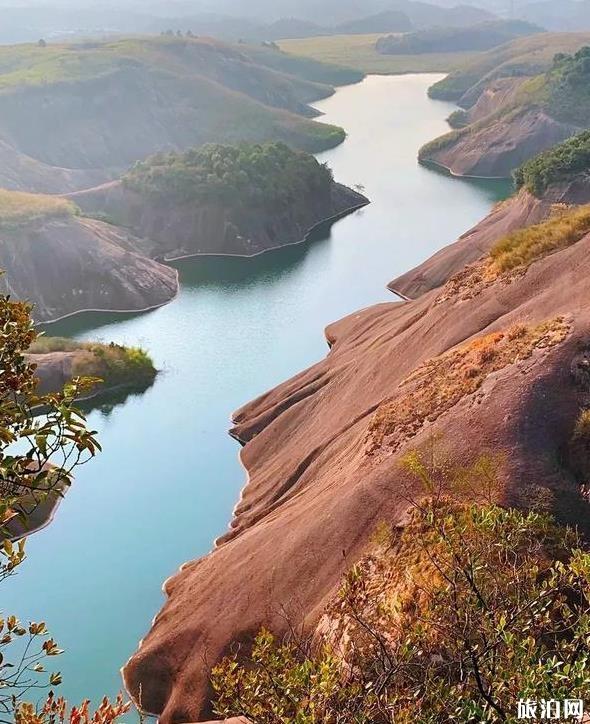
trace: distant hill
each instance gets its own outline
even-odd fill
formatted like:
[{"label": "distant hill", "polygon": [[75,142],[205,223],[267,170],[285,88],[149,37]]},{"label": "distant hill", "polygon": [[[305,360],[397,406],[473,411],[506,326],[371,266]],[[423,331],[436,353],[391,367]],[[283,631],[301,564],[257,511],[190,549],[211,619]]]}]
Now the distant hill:
[{"label": "distant hill", "polygon": [[72,191],[113,178],[122,168],[158,150],[179,150],[209,142],[224,142],[281,140],[296,148],[313,151],[335,146],[345,138],[342,129],[309,120],[315,113],[308,104],[333,92],[332,84],[358,81],[363,74],[284,54],[277,50],[226,44],[208,39],[165,37],[41,47],[30,45],[0,48],[0,186],[44,192]]},{"label": "distant hill", "polygon": [[[458,92],[461,80],[469,79],[475,84],[460,95],[459,102],[465,110],[461,115],[460,128],[425,145],[420,151],[420,160],[444,166],[456,175],[505,177],[530,159],[590,127],[590,34],[566,37],[569,44],[576,40],[578,47],[573,54],[555,51],[561,42],[563,36],[551,36],[552,63],[547,60],[548,47],[544,48],[542,60],[536,52],[528,56],[517,53],[518,61],[516,65],[505,60],[497,68],[485,71],[483,65],[476,66],[485,75],[481,78],[472,75],[474,67],[464,69],[464,78],[458,73],[453,80],[455,86],[439,85],[430,89],[433,96],[448,95],[451,91]],[[577,153],[576,146],[565,145],[565,153]],[[545,68],[545,72],[538,72],[540,62]]]},{"label": "distant hill", "polygon": [[[104,37],[108,35],[191,31],[197,35],[206,35],[232,41],[243,39],[253,41],[338,34],[403,32],[441,25],[457,28],[494,18],[487,11],[467,5],[444,7],[419,0],[368,0],[362,3],[351,0],[347,2],[304,0],[299,2],[253,3],[246,5],[241,1],[234,4],[230,2],[213,7],[197,2],[184,5],[173,3],[160,6],[123,3],[118,7],[106,2],[100,9],[80,3],[68,8],[46,4],[2,8],[0,27],[0,44],[34,42],[41,38],[48,40],[66,40],[76,37]],[[260,11],[254,12],[258,4]]]},{"label": "distant hill", "polygon": [[529,77],[543,73],[551,68],[556,53],[573,53],[590,42],[590,33],[548,33],[521,38],[486,52],[431,87],[429,93],[432,98],[459,102],[460,106],[469,107],[476,102],[488,83],[498,78],[513,77]]},{"label": "distant hill", "polygon": [[378,40],[376,47],[378,52],[386,54],[408,54],[487,50],[522,36],[532,35],[544,31],[540,27],[524,21],[508,20],[497,20],[477,24],[466,28],[435,28],[402,35],[385,37]]},{"label": "distant hill", "polygon": [[560,0],[556,2],[552,0],[542,0],[538,2],[532,2],[525,5],[517,13],[524,19],[539,23],[549,30],[558,31],[571,31],[590,30],[590,0]]}]

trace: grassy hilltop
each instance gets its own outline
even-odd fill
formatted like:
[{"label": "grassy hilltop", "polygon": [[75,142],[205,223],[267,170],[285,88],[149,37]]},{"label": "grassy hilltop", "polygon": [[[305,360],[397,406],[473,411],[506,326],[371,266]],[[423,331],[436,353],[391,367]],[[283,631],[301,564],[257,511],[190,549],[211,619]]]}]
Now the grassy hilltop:
[{"label": "grassy hilltop", "polygon": [[129,165],[160,150],[180,151],[207,143],[223,143],[281,141],[295,148],[316,153],[339,144],[346,137],[342,128],[311,120],[318,114],[309,104],[334,93],[334,85],[355,82],[362,78],[362,73],[305,58],[301,59],[272,48],[223,43],[209,38],[154,36],[101,42],[0,47],[0,187],[58,193],[94,185],[115,176]]}]

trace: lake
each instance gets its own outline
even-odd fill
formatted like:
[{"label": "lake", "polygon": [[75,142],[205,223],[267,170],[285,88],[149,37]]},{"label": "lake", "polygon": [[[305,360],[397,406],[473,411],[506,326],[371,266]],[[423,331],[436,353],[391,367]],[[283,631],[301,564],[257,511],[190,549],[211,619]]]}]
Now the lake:
[{"label": "lake", "polygon": [[455,239],[485,215],[493,204],[509,192],[507,183],[458,180],[419,166],[415,160],[420,145],[449,129],[444,121],[455,106],[427,99],[426,88],[442,76],[410,75],[395,77],[370,76],[360,84],[339,89],[334,96],[317,104],[326,121],[345,127],[349,138],[340,146],[317,157],[331,165],[337,180],[349,185],[362,184],[372,204],[335,224],[330,232],[305,245],[288,248],[252,259],[204,258],[180,262],[181,290],[174,302],[156,311],[140,315],[84,315],[53,326],[50,333],[143,346],[150,352],[161,372],[152,388],[143,394],[114,400],[89,414],[89,424],[98,431],[104,452],[80,470],[52,525],[28,540],[28,559],[3,590],[3,612],[17,614],[24,620],[44,620],[65,654],[52,662],[64,675],[61,690],[72,702],[114,694],[121,688],[119,669],[134,650],[163,601],[161,585],[184,562],[207,553],[216,537],[224,532],[246,477],[238,459],[238,444],[227,435],[232,410],[321,358],[328,351],[322,332],[327,324],[366,305],[395,299],[385,284]]}]

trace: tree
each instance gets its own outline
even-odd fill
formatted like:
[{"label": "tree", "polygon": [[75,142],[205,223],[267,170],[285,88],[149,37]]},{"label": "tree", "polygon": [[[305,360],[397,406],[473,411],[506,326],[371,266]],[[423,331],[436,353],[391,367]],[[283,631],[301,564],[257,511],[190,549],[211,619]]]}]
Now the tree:
[{"label": "tree", "polygon": [[45,48],[47,45],[46,41],[44,39],[40,39],[38,42],[38,46],[42,48]]},{"label": "tree", "polygon": [[[38,335],[31,320],[29,305],[0,295],[0,583],[10,578],[25,558],[25,540],[13,541],[16,524],[26,529],[49,516],[53,506],[71,483],[74,470],[101,450],[93,432],[87,428],[84,416],[75,406],[75,400],[97,380],[75,379],[59,394],[37,395],[35,368],[24,355]],[[91,720],[96,724],[109,724],[130,708],[120,697],[112,704],[105,700],[94,714],[90,714],[88,701],[78,708],[69,709],[63,699],[56,698],[50,690],[44,703],[38,707],[25,701],[28,694],[57,686],[62,682],[58,671],[45,672],[46,663],[62,652],[51,637],[44,622],[21,623],[14,614],[0,619],[0,721],[21,724],[54,724],[58,722],[82,723]]]},{"label": "tree", "polygon": [[[425,483],[425,499],[412,502],[411,518],[401,535],[386,524],[380,526],[368,553],[346,574],[339,597],[327,608],[321,640],[294,632],[280,641],[264,630],[256,639],[250,657],[239,651],[225,658],[212,672],[216,711],[223,716],[245,714],[258,724],[296,723],[303,724],[443,724],[449,722],[518,722],[518,701],[583,700],[590,696],[590,557],[573,530],[559,526],[547,513],[505,509],[493,503],[465,504],[442,492],[436,476],[416,453],[407,462]],[[488,478],[490,463],[479,461],[470,477],[464,470],[453,476],[461,488]]]}]

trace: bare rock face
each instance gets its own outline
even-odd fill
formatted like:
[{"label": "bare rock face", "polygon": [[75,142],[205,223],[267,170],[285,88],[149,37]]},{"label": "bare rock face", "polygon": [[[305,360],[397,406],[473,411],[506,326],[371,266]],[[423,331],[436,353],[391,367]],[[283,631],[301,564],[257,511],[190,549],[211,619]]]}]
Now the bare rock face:
[{"label": "bare rock face", "polygon": [[0,187],[20,191],[31,191],[39,193],[66,193],[105,182],[113,176],[107,169],[78,169],[64,168],[50,165],[16,150],[13,146],[0,138]]},{"label": "bare rock face", "polygon": [[450,277],[488,252],[497,240],[516,230],[540,223],[551,214],[556,205],[578,205],[590,203],[590,177],[582,174],[569,181],[551,186],[540,200],[525,190],[497,205],[487,217],[473,228],[460,237],[458,241],[442,249],[422,264],[388,283],[389,289],[403,297],[413,299],[447,282]]},{"label": "bare rock face", "polygon": [[485,219],[463,235],[454,243],[442,249],[422,264],[390,282],[388,286],[391,290],[405,298],[414,299],[443,284],[454,274],[467,265],[475,261],[485,254],[498,239],[515,230],[538,223],[548,216],[553,204],[546,200],[539,200],[524,191],[518,195],[498,204]]},{"label": "bare rock face", "polygon": [[141,238],[144,252],[150,255],[168,259],[197,254],[221,254],[251,256],[281,246],[302,242],[318,224],[338,218],[369,203],[366,197],[338,183],[333,183],[330,194],[325,198],[310,194],[285,211],[275,212],[262,209],[233,210],[219,203],[198,204],[194,203],[177,204],[151,201],[124,186],[121,182],[113,182],[85,191],[69,194],[68,198],[89,214],[104,213],[117,223],[132,229]]},{"label": "bare rock face", "polygon": [[[588,527],[588,506],[573,475],[557,462],[590,391],[571,373],[575,362],[590,345],[590,308],[588,304],[590,234],[573,245],[533,263],[528,269],[507,279],[500,278],[470,296],[451,296],[435,288],[409,303],[384,303],[354,314],[327,328],[331,349],[327,358],[237,411],[233,433],[244,445],[240,456],[249,476],[229,530],[210,555],[187,564],[165,584],[166,603],[124,672],[126,686],[136,700],[140,691],[145,709],[160,716],[162,724],[196,721],[210,713],[209,669],[236,639],[248,643],[263,624],[279,635],[290,625],[304,624],[313,629],[347,569],[362,555],[370,535],[382,520],[402,525],[408,508],[407,495],[419,495],[417,484],[399,464],[408,450],[430,446],[433,439],[440,440],[445,453],[458,464],[470,465],[483,452],[499,456],[504,502],[526,505],[531,486],[543,485],[555,494],[555,513],[562,519]],[[536,214],[533,202],[520,198],[518,215]]]},{"label": "bare rock face", "polygon": [[[505,107],[511,102],[517,100],[519,87],[530,79],[530,75],[510,74],[514,72],[511,68],[507,75],[503,75],[503,70],[501,66],[483,77],[455,100],[461,108],[470,109],[470,116],[472,121],[478,120]],[[537,70],[540,74],[543,70],[544,66],[538,65]]]},{"label": "bare rock face", "polygon": [[177,274],[175,270],[143,256],[135,251],[138,243],[133,237],[120,229],[95,220],[74,217],[48,219],[9,229],[0,229],[0,266],[5,272],[0,281],[3,291],[19,299],[28,300],[34,303],[33,317],[37,322],[46,322],[84,310],[127,311],[142,311],[162,305],[174,297],[178,286]]},{"label": "bare rock face", "polygon": [[492,116],[459,132],[453,140],[439,149],[425,152],[421,157],[422,161],[435,163],[447,169],[454,175],[493,178],[503,178],[510,177],[512,171],[529,159],[558,144],[582,130],[577,126],[556,121],[541,110],[533,108],[520,110],[497,117]]}]

